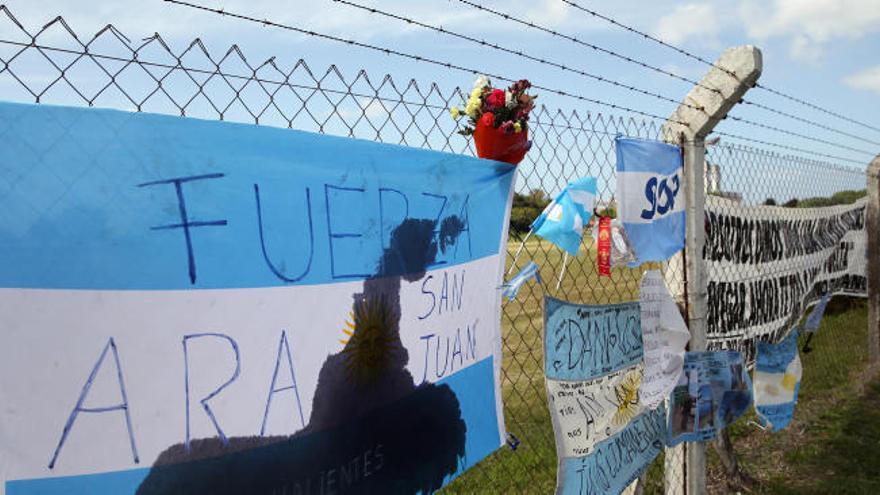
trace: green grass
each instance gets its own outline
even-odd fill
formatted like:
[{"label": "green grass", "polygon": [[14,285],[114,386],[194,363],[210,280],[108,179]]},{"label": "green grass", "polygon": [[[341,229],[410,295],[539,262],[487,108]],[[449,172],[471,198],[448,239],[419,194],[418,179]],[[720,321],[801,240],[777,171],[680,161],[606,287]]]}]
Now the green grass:
[{"label": "green grass", "polygon": [[[835,308],[836,298],[812,344],[813,352],[803,355],[804,369],[800,399],[793,424],[785,431],[772,435],[759,430],[748,422],[753,416],[742,418],[731,429],[739,459],[746,472],[757,479],[759,493],[796,493],[811,485],[817,489],[811,493],[838,493],[822,480],[810,485],[800,482],[816,479],[809,471],[818,471],[810,463],[830,454],[821,439],[831,439],[843,429],[841,423],[850,421],[860,405],[856,398],[860,381],[852,374],[863,368],[867,357],[866,308],[861,302],[853,307]],[[443,490],[445,494],[498,493],[552,493],[555,486],[557,461],[553,433],[547,406],[543,370],[543,291],[537,284],[530,283],[522,288],[516,301],[504,303],[502,314],[503,350],[502,390],[507,430],[521,441],[516,452],[505,446],[461,476]],[[598,277],[595,267],[595,250],[591,244],[574,259],[568,259],[566,272],[557,291],[557,283],[563,260],[562,251],[545,241],[531,239],[521,254],[514,272],[533,259],[539,265],[545,289],[549,295],[580,303],[604,304],[637,299],[641,275],[645,269],[660,268],[655,264],[632,270],[615,268],[611,279]],[[710,489],[717,493],[729,493],[715,454],[710,447],[709,464]],[[646,493],[662,493],[662,454],[648,470]],[[863,471],[867,477],[861,487],[871,487],[877,480],[876,472]],[[509,263],[520,243],[511,241]],[[855,454],[833,453],[844,460]],[[794,474],[800,468],[806,469],[807,474]],[[879,452],[877,437],[872,437]],[[838,466],[834,472],[843,473]]]},{"label": "green grass", "polygon": [[[867,384],[867,311],[863,300],[836,308],[828,307],[832,314],[827,314],[819,331],[811,342],[812,352],[801,354],[804,369],[798,403],[792,424],[783,431],[776,433],[764,432],[754,426],[754,412],[742,418],[731,427],[731,435],[738,458],[745,472],[757,481],[753,489],[755,493],[770,494],[809,493],[880,493],[880,382],[876,378]],[[741,487],[731,486],[723,474],[713,450],[709,449],[709,474],[711,493],[726,493]],[[872,448],[856,447],[862,443]],[[806,338],[800,337],[801,348]]]}]

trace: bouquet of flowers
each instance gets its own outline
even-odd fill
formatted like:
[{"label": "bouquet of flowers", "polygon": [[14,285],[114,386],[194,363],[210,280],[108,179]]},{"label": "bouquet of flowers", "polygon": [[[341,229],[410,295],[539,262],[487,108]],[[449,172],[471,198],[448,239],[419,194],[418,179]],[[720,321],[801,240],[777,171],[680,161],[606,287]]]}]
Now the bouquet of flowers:
[{"label": "bouquet of flowers", "polygon": [[464,109],[454,107],[450,109],[451,116],[457,120],[463,115],[468,118],[468,124],[459,132],[464,135],[473,135],[479,157],[492,159],[517,164],[523,159],[531,144],[528,140],[528,125],[529,115],[534,106],[536,96],[525,93],[531,86],[528,80],[517,81],[507,89],[493,88],[490,81],[486,76],[480,75],[477,79]]}]

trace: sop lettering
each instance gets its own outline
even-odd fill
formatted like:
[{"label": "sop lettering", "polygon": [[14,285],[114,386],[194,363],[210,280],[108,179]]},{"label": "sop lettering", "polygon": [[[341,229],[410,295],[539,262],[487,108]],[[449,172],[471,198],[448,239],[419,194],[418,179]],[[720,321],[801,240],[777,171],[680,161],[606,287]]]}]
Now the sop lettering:
[{"label": "sop lettering", "polygon": [[[640,215],[642,219],[651,220],[657,215],[663,215],[674,208],[676,197],[680,189],[680,180],[677,174],[671,177],[660,180],[656,177],[651,177],[647,182],[645,188],[645,196],[651,209],[643,209]],[[670,181],[675,188],[669,186]]]}]

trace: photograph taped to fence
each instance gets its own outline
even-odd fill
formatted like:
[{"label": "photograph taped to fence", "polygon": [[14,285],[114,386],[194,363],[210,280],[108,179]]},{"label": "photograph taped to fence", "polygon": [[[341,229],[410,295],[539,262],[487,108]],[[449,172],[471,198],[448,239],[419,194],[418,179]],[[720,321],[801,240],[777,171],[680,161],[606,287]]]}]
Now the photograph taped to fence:
[{"label": "photograph taped to fence", "polygon": [[411,493],[434,491],[502,445],[505,436],[500,395],[500,286],[514,167],[462,156],[288,130],[116,111],[0,103],[0,118],[5,124],[0,173],[9,186],[0,197],[0,404],[0,494],[250,494],[358,492]]},{"label": "photograph taped to fence", "polygon": [[669,399],[668,430],[668,445],[673,446],[685,441],[692,442],[708,440],[714,438],[716,434],[746,412],[752,401],[752,384],[743,361],[743,355],[736,351],[724,351],[720,352],[686,352],[682,376]]}]

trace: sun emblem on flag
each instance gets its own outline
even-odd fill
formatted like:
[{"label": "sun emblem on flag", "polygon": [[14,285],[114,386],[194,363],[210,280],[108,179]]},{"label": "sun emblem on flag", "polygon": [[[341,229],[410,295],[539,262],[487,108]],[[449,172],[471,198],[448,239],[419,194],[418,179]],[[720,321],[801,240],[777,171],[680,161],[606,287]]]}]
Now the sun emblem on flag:
[{"label": "sun emblem on flag", "polygon": [[355,318],[353,310],[352,312],[349,312],[349,318],[345,322],[344,327],[342,331],[346,337],[343,339],[339,339],[339,343],[343,345],[343,346],[347,344],[354,333],[355,327],[354,320]]},{"label": "sun emblem on flag", "polygon": [[343,332],[349,339],[339,341],[345,345],[342,351],[351,379],[359,383],[371,383],[385,372],[391,362],[394,344],[393,327],[393,314],[384,296],[362,298],[354,303],[354,310],[350,314],[351,320],[346,322]]},{"label": "sun emblem on flag", "polygon": [[617,409],[612,421],[615,426],[620,426],[624,425],[630,421],[639,413],[641,408],[639,402],[638,391],[641,383],[642,373],[640,369],[629,371],[618,384],[614,388],[614,393],[617,404]]}]

